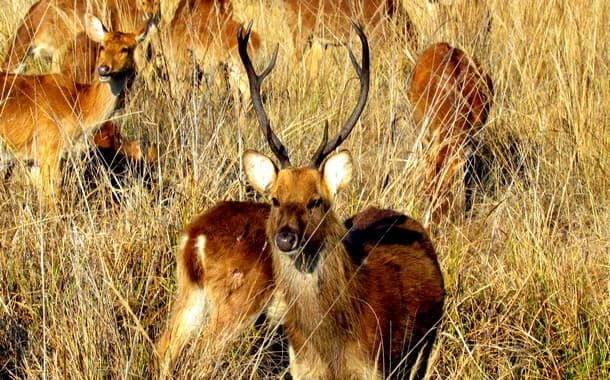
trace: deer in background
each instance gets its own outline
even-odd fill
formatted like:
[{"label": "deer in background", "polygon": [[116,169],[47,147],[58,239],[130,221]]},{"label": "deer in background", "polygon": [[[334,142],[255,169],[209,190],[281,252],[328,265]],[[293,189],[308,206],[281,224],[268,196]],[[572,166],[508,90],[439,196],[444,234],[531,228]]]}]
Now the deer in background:
[{"label": "deer in background", "polygon": [[270,195],[271,207],[266,224],[267,239],[271,247],[273,271],[279,305],[283,305],[284,326],[289,342],[290,372],[295,379],[330,379],[402,377],[414,370],[420,378],[425,375],[428,358],[442,314],[444,298],[444,285],[434,249],[426,233],[420,224],[405,216],[390,210],[370,209],[351,221],[351,232],[339,221],[332,208],[334,197],[349,183],[352,170],[352,158],[348,151],[333,152],[349,135],[363,111],[369,91],[369,49],[366,37],[360,26],[354,25],[362,44],[362,67],[349,49],[349,54],[360,81],[360,93],[356,106],[337,136],[328,141],[327,127],[321,144],[308,167],[292,167],[287,151],[273,131],[264,110],[260,92],[262,82],[274,67],[277,50],[266,69],[258,76],[247,53],[249,31],[239,34],[239,51],[249,79],[252,102],[265,137],[280,163],[279,169],[271,158],[254,151],[246,151],[243,156],[245,172],[249,181],[258,191]]},{"label": "deer in background", "polygon": [[60,183],[59,166],[62,155],[66,152],[74,149],[74,144],[83,134],[92,132],[113,113],[122,90],[134,74],[134,50],[138,44],[144,40],[152,23],[150,18],[136,33],[108,32],[99,19],[89,14],[84,18],[88,37],[102,45],[97,60],[97,78],[90,84],[75,84],[71,77],[59,74],[29,76],[1,73],[0,81],[3,85],[0,99],[0,138],[3,144],[19,160],[33,160],[35,164],[33,174],[34,181],[48,200],[53,199],[58,193]]},{"label": "deer in background", "polygon": [[[165,35],[164,41],[165,57],[170,72],[168,73],[173,94],[177,93],[175,88],[193,82],[198,84],[203,74],[214,72],[220,66],[225,65],[228,82],[232,87],[234,98],[239,98],[239,93],[248,94],[247,83],[243,78],[239,62],[235,37],[239,27],[239,23],[233,19],[233,9],[230,0],[181,0],[178,5],[171,21],[164,31]],[[257,48],[259,44],[259,35],[253,35],[253,48]]]},{"label": "deer in background", "polygon": [[152,174],[154,166],[157,161],[157,146],[150,146],[146,153],[143,153],[141,144],[137,141],[127,139],[111,121],[106,121],[93,137],[93,147],[90,152],[84,154],[86,163],[83,176],[85,185],[90,194],[102,187],[103,183],[107,183],[112,191],[113,199],[116,203],[120,203],[122,191],[133,183],[134,179],[140,180],[145,187],[150,189],[153,181]]},{"label": "deer in background", "polygon": [[85,26],[83,22],[85,14],[90,11],[96,14],[106,14],[111,21],[112,31],[125,30],[132,30],[140,24],[141,12],[146,14],[149,18],[159,12],[159,0],[108,0],[99,6],[97,2],[93,1],[93,8],[84,0],[39,0],[30,7],[11,40],[3,62],[3,70],[7,72],[21,73],[25,66],[25,58],[29,56],[36,58],[51,58],[51,72],[60,72],[63,58],[72,40],[85,31]]},{"label": "deer in background", "polygon": [[453,191],[455,174],[465,171],[466,209],[468,212],[471,206],[472,184],[475,174],[471,173],[472,168],[468,168],[468,162],[476,147],[474,143],[475,137],[487,120],[493,97],[493,86],[490,76],[482,72],[479,63],[470,58],[461,50],[444,43],[437,43],[428,47],[422,54],[416,63],[412,76],[409,95],[413,108],[413,116],[416,123],[428,128],[430,141],[428,142],[426,185],[432,204],[431,209],[431,220],[437,224],[447,213],[454,200]]},{"label": "deer in background", "polygon": [[339,45],[336,41],[342,40],[349,32],[349,25],[344,21],[350,19],[357,19],[370,31],[380,24],[397,16],[400,21],[399,28],[406,30],[406,38],[409,43],[415,43],[417,39],[417,33],[407,13],[397,0],[373,0],[361,1],[339,0],[330,1],[326,0],[307,0],[303,1],[289,0],[284,0],[288,24],[292,28],[293,40],[297,56],[304,59],[308,74],[313,78],[319,76],[319,67],[326,47],[330,45]]}]

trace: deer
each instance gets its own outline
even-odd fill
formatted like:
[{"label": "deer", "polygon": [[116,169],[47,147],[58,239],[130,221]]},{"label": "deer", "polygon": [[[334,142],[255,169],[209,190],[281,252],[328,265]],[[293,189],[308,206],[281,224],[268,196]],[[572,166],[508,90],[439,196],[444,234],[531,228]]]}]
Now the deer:
[{"label": "deer", "polygon": [[127,139],[112,121],[106,121],[92,137],[93,147],[90,151],[84,153],[83,158],[86,163],[83,176],[85,187],[91,194],[100,188],[103,178],[107,178],[115,203],[120,203],[121,199],[120,195],[122,189],[130,185],[132,179],[139,179],[146,188],[150,189],[152,182],[152,170],[157,161],[157,147],[151,145],[147,151],[143,153],[142,146],[139,141]]},{"label": "deer", "polygon": [[438,224],[448,212],[455,199],[453,192],[454,179],[458,173],[465,172],[464,179],[466,192],[465,209],[468,213],[472,205],[472,184],[474,176],[468,163],[476,148],[475,139],[482,127],[486,123],[493,98],[493,85],[490,76],[482,71],[479,63],[460,49],[442,42],[433,44],[426,48],[417,61],[412,73],[409,95],[413,110],[413,118],[416,124],[428,130],[428,152],[425,157],[426,165],[426,191],[429,195],[432,204],[430,213],[432,222]]},{"label": "deer", "polygon": [[337,135],[328,141],[328,123],[324,129],[322,141],[308,166],[293,167],[286,149],[272,129],[261,99],[261,84],[273,69],[277,56],[277,48],[269,64],[260,74],[256,73],[247,50],[250,28],[240,31],[238,37],[239,52],[249,80],[252,104],[265,138],[279,165],[266,155],[252,150],[244,151],[243,158],[244,170],[249,183],[259,192],[268,196],[271,202],[265,230],[270,247],[278,310],[281,315],[289,346],[290,374],[296,379],[402,378],[412,371],[419,379],[425,376],[428,359],[442,315],[445,291],[442,275],[433,245],[421,224],[398,212],[371,207],[351,221],[351,229],[340,222],[332,207],[336,194],[347,186],[351,178],[353,159],[348,150],[335,151],[349,135],[363,112],[368,97],[370,78],[370,64],[368,40],[361,26],[352,23],[362,45],[362,64],[358,62],[350,48],[349,55],[360,82],[360,93],[355,107]]},{"label": "deer", "polygon": [[386,21],[396,17],[401,23],[400,28],[405,30],[406,37],[410,44],[414,44],[417,39],[417,32],[408,15],[399,2],[395,0],[373,0],[361,1],[339,0],[334,1],[320,0],[307,0],[303,1],[285,0],[284,4],[288,23],[292,28],[293,42],[297,59],[304,61],[307,73],[312,78],[316,78],[319,74],[320,62],[323,58],[324,52],[328,46],[339,45],[336,41],[342,39],[349,31],[349,25],[343,21],[347,19],[358,19],[369,31]]},{"label": "deer", "polygon": [[63,58],[70,45],[71,41],[84,32],[83,20],[86,13],[91,12],[98,14],[106,13],[111,21],[112,31],[133,29],[139,25],[142,12],[148,18],[159,13],[159,0],[131,0],[127,1],[109,0],[102,5],[95,2],[92,10],[85,0],[39,0],[31,6],[10,41],[3,63],[3,71],[21,74],[25,68],[25,59],[32,56],[34,59],[51,58],[51,72],[60,72]]},{"label": "deer", "polygon": [[59,193],[60,179],[60,160],[63,154],[74,149],[74,144],[84,135],[95,131],[114,111],[123,89],[134,75],[135,66],[133,56],[135,47],[145,39],[152,24],[152,18],[145,22],[135,33],[109,32],[97,17],[87,13],[85,20],[87,35],[94,41],[100,44],[100,50],[97,61],[96,79],[90,84],[75,84],[70,76],[58,74],[23,75],[0,73],[0,81],[2,88],[0,95],[0,139],[2,147],[10,152],[15,158],[25,161],[32,160],[35,164],[32,169],[32,178],[46,200],[51,204]]},{"label": "deer", "polygon": [[[239,100],[240,94],[247,94],[247,83],[242,80],[235,37],[240,24],[233,19],[233,9],[230,0],[180,0],[172,19],[166,27],[164,40],[165,58],[171,71],[169,72],[172,95],[176,95],[176,88],[191,82],[199,83],[202,74],[211,72],[224,65],[227,75],[228,83],[232,88],[233,99]],[[254,32],[252,48],[257,49],[260,44],[260,38]]]}]

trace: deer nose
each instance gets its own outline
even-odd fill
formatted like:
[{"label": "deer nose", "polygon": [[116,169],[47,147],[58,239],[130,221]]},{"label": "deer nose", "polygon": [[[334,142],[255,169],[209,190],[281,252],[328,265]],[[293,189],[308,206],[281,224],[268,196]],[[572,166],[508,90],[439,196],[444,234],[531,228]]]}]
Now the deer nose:
[{"label": "deer nose", "polygon": [[285,252],[289,252],[295,250],[297,246],[298,242],[298,236],[296,232],[291,228],[287,227],[283,227],[276,233],[275,238],[275,242],[276,246],[280,251]]},{"label": "deer nose", "polygon": [[102,65],[98,67],[98,72],[99,76],[108,76],[110,72],[110,67],[107,65]]}]

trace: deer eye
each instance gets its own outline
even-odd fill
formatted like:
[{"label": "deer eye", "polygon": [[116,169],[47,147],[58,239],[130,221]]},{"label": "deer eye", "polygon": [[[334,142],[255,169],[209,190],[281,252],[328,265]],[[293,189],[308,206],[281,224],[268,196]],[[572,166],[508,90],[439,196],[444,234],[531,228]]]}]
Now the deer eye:
[{"label": "deer eye", "polygon": [[279,207],[280,204],[278,199],[274,197],[273,199],[272,197],[272,203],[273,207]]},{"label": "deer eye", "polygon": [[128,47],[122,47],[121,50],[122,53],[128,53],[130,52],[130,48]]},{"label": "deer eye", "polygon": [[322,199],[321,198],[317,198],[312,200],[308,203],[307,208],[311,210],[311,209],[319,207],[322,203]]}]

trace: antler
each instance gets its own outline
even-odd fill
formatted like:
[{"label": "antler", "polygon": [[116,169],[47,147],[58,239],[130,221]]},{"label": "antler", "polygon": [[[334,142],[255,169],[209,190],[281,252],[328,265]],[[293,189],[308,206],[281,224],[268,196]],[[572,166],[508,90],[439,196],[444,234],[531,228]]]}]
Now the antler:
[{"label": "antler", "polygon": [[310,166],[318,168],[325,158],[329,154],[335,149],[348,137],[360,116],[365,106],[368,94],[370,78],[370,67],[369,48],[367,39],[360,25],[352,21],[352,23],[362,43],[362,68],[358,63],[351,49],[348,49],[350,58],[360,80],[360,94],[356,105],[350,116],[341,130],[338,135],[329,142],[327,142],[328,134],[328,124],[325,125],[324,137],[311,162]]},{"label": "antler", "polygon": [[238,49],[249,80],[252,104],[258,117],[260,127],[261,127],[271,149],[280,162],[282,169],[291,166],[289,158],[286,149],[277,136],[272,130],[261,100],[260,88],[263,81],[273,68],[275,64],[279,45],[275,50],[268,66],[260,75],[256,74],[247,51],[247,47],[252,27],[252,21],[250,21],[246,29],[245,34],[243,34],[243,24],[240,25],[238,32]]}]

